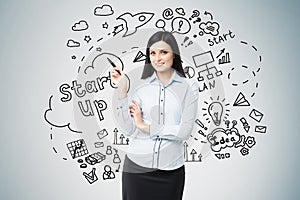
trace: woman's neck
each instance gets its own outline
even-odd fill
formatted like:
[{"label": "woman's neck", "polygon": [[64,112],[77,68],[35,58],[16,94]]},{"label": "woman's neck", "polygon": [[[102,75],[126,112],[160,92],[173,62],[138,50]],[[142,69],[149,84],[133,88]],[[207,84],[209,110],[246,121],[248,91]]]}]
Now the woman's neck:
[{"label": "woman's neck", "polygon": [[169,83],[172,76],[174,72],[174,69],[173,68],[168,71],[160,72],[156,72],[156,74],[161,83],[165,86]]}]

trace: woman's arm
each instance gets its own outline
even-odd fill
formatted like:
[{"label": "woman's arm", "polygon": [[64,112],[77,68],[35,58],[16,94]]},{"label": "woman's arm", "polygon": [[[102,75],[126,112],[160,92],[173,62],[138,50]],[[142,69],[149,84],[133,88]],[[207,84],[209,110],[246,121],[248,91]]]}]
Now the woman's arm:
[{"label": "woman's arm", "polygon": [[150,133],[149,124],[147,124],[143,121],[142,116],[142,112],[140,106],[136,100],[132,100],[133,105],[129,106],[130,110],[130,115],[134,118],[134,122],[136,127],[137,128],[143,132],[146,133]]},{"label": "woman's arm", "polygon": [[130,135],[134,132],[136,128],[134,124],[133,120],[129,113],[128,97],[127,94],[129,86],[129,81],[127,77],[120,67],[115,67],[110,70],[110,73],[111,79],[114,85],[116,85],[117,89],[116,90],[117,94],[116,105],[116,119],[121,129],[126,135]]}]

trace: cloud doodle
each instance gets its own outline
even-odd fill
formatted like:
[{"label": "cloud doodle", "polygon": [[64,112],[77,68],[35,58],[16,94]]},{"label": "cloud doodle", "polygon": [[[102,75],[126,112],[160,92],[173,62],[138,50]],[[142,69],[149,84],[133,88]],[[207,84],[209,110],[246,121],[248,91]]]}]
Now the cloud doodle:
[{"label": "cloud doodle", "polygon": [[70,48],[75,47],[80,47],[80,43],[74,40],[70,39],[67,41],[67,47],[72,47]]},{"label": "cloud doodle", "polygon": [[209,21],[205,23],[203,22],[204,23],[200,23],[199,28],[203,30],[206,34],[210,34],[214,36],[217,36],[219,34],[219,30],[220,26],[217,22],[211,22]]},{"label": "cloud doodle", "polygon": [[80,20],[80,21],[76,23],[72,26],[72,30],[75,31],[80,31],[87,30],[89,27],[88,23],[84,20]]},{"label": "cloud doodle", "polygon": [[113,12],[112,6],[106,4],[99,7],[96,7],[94,10],[94,15],[97,16],[109,16],[114,14],[114,10]]},{"label": "cloud doodle", "polygon": [[[53,116],[53,95],[51,95],[49,99],[48,109],[44,112],[44,118],[46,122],[52,126],[56,127],[57,128],[63,128],[67,127],[71,132],[78,133],[82,133],[82,131],[78,130],[77,129],[77,128],[72,126],[74,125],[70,123],[72,122],[69,122],[70,117],[65,117],[68,119],[62,119],[61,117]],[[62,108],[67,108],[64,106],[62,106]],[[58,120],[59,119],[61,120]]]}]

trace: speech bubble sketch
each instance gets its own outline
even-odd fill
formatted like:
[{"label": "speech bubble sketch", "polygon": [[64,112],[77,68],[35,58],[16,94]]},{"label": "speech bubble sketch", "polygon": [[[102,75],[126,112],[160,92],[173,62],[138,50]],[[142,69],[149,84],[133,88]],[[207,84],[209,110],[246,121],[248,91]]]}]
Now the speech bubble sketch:
[{"label": "speech bubble sketch", "polygon": [[173,14],[173,10],[171,8],[167,8],[163,11],[162,15],[164,19],[169,20],[173,18],[174,17]]},{"label": "speech bubble sketch", "polygon": [[54,114],[53,113],[53,108],[52,110],[53,104],[53,95],[51,95],[49,99],[49,107],[44,113],[44,118],[46,122],[52,126],[56,127],[57,128],[64,128],[66,127],[71,131],[75,133],[82,133],[82,131],[78,130],[77,129],[77,128],[72,127],[71,122],[65,122],[69,120],[63,120],[60,122],[54,122],[54,119],[57,120],[57,117],[50,118],[52,117],[48,115]]},{"label": "speech bubble sketch", "polygon": [[72,30],[75,31],[83,31],[88,29],[89,27],[88,23],[86,23],[88,22],[84,20],[80,20],[80,21],[75,23],[72,27]]},{"label": "speech bubble sketch", "polygon": [[68,40],[66,45],[68,45],[66,46],[72,48],[75,47],[80,47],[80,43],[72,39],[70,39]]},{"label": "speech bubble sketch", "polygon": [[173,19],[171,24],[172,30],[171,32],[176,33],[182,34],[186,34],[191,30],[191,26],[188,20],[182,17],[177,17]]},{"label": "speech bubble sketch", "polygon": [[199,24],[199,28],[205,32],[207,34],[211,34],[212,36],[216,36],[220,33],[219,32],[220,25],[216,22],[206,21],[208,22],[203,22]]},{"label": "speech bubble sketch", "polygon": [[185,14],[184,8],[180,7],[175,9],[176,13],[180,14],[178,15],[184,16]]},{"label": "speech bubble sketch", "polygon": [[135,14],[134,15],[128,12],[125,13],[116,18],[117,20],[119,19],[124,21],[125,22],[126,30],[125,35],[124,33],[123,37],[129,36],[133,34],[137,31],[137,29],[145,25],[146,24],[153,18],[154,14],[155,13],[146,12],[142,12]]},{"label": "speech bubble sketch", "polygon": [[166,22],[164,20],[160,19],[159,18],[155,24],[155,26],[158,28],[162,28],[165,32],[165,28]]},{"label": "speech bubble sketch", "polygon": [[97,16],[109,16],[114,14],[114,12],[111,5],[108,5],[106,4],[99,7],[96,7],[94,10],[94,15]]}]

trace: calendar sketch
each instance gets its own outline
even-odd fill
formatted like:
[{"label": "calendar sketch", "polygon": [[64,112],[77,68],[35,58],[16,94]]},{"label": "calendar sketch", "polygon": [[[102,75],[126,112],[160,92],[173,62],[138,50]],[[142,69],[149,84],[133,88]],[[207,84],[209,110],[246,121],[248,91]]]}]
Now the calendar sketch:
[{"label": "calendar sketch", "polygon": [[88,154],[88,151],[84,140],[83,139],[79,139],[81,140],[78,140],[68,143],[67,144],[68,149],[73,159],[75,159],[75,158],[83,156]]}]

